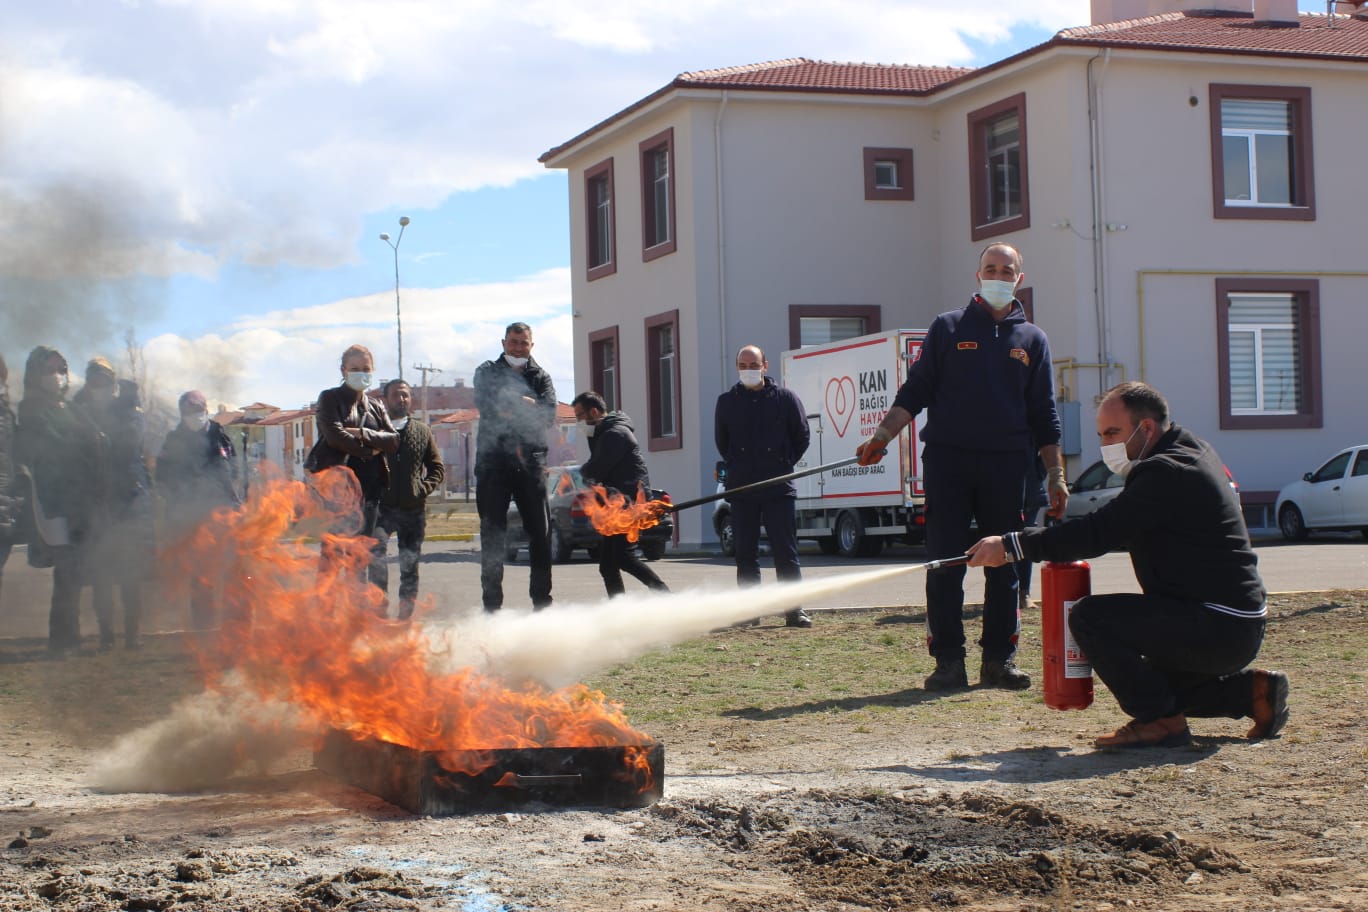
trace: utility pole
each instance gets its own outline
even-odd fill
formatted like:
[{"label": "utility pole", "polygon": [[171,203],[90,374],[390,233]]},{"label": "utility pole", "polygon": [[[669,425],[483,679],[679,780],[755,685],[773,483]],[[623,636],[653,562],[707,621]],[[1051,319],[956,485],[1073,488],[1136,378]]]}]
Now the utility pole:
[{"label": "utility pole", "polygon": [[422,375],[422,401],[423,419],[424,423],[430,425],[428,410],[428,375],[431,373],[441,373],[442,370],[430,365],[416,364],[412,367],[415,371],[419,371]]}]

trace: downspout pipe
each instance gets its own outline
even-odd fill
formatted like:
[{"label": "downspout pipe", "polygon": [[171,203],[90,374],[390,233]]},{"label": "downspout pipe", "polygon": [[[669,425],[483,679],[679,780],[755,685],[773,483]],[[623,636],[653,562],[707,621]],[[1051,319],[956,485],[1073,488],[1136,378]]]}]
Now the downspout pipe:
[{"label": "downspout pipe", "polygon": [[[1108,49],[1090,58],[1086,67],[1089,129],[1089,156],[1092,206],[1091,237],[1095,313],[1097,334],[1096,342],[1097,364],[1104,365],[1112,362],[1109,346],[1110,332],[1106,292],[1107,272],[1105,237],[1106,233],[1101,118],[1101,82],[1112,52]],[[1099,367],[1099,392],[1110,386],[1110,369]],[[1096,65],[1100,59],[1102,63],[1103,75],[1097,72]]]},{"label": "downspout pipe", "polygon": [[723,214],[724,190],[723,183],[722,127],[724,114],[729,100],[729,91],[724,89],[715,116],[714,127],[715,209],[715,231],[717,246],[717,271],[716,292],[719,324],[718,331],[720,364],[718,377],[721,391],[729,386],[727,379],[732,366],[728,343],[725,220]]}]

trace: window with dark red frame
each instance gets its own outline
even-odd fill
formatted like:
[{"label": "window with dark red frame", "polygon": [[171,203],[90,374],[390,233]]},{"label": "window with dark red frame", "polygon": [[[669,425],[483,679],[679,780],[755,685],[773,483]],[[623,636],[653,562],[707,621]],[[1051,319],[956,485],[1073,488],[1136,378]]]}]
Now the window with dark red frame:
[{"label": "window with dark red frame", "polygon": [[1027,228],[1030,223],[1027,141],[1026,96],[1021,93],[970,113],[967,117],[970,170],[971,239],[975,241]]},{"label": "window with dark red frame", "polygon": [[591,370],[590,387],[602,395],[610,411],[620,408],[621,400],[619,358],[619,330],[617,325],[590,333],[589,338],[589,350]]},{"label": "window with dark red frame", "polygon": [[877,305],[790,305],[788,309],[789,319],[789,349],[796,349],[808,345],[816,345],[881,331],[881,308]]},{"label": "window with dark red frame", "polygon": [[674,252],[676,248],[675,227],[675,196],[673,142],[673,129],[669,128],[640,143],[639,152],[642,187],[642,212],[643,262]]},{"label": "window with dark red frame", "polygon": [[1220,426],[1224,429],[1313,428],[1322,427],[1322,394],[1319,334],[1319,282],[1313,279],[1265,279],[1251,277],[1216,279],[1217,338]]},{"label": "window with dark red frame", "polygon": [[586,224],[586,256],[587,278],[591,281],[616,272],[615,244],[616,240],[613,174],[613,160],[610,158],[584,172]]},{"label": "window with dark red frame", "polygon": [[679,310],[668,311],[645,319],[648,407],[648,450],[659,450],[678,449],[682,447],[682,425],[679,338]]},{"label": "window with dark red frame", "polygon": [[1213,84],[1209,88],[1213,202],[1214,218],[1232,219],[1315,220],[1314,180],[1311,129],[1311,89],[1303,87]]},{"label": "window with dark red frame", "polygon": [[867,201],[891,200],[900,201],[914,200],[913,177],[913,150],[905,148],[865,147],[863,151],[865,197]]}]

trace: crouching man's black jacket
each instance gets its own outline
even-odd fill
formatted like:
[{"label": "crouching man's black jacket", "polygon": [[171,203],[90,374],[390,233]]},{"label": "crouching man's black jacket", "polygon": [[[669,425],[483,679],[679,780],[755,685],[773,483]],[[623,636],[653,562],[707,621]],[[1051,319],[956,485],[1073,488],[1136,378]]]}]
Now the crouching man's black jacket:
[{"label": "crouching man's black jacket", "polygon": [[[1266,593],[1257,569],[1257,557],[1252,549],[1236,491],[1231,488],[1218,455],[1207,443],[1174,424],[1161,438],[1152,452],[1131,468],[1121,494],[1092,514],[1046,529],[1030,529],[1014,537],[1016,545],[1025,559],[1065,561],[1097,556],[1109,551],[1128,550],[1138,582],[1144,593],[1207,606],[1240,617],[1263,616]],[[1015,542],[1009,536],[1009,554]]]}]

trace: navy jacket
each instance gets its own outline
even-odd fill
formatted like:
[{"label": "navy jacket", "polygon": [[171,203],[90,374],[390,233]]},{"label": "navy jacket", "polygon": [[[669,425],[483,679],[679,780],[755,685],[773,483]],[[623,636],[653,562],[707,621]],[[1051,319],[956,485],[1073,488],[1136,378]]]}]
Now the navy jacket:
[{"label": "navy jacket", "polygon": [[[803,404],[793,391],[777,385],[772,378],[766,377],[763,387],[757,390],[748,389],[739,382],[718,398],[715,411],[715,441],[717,449],[727,466],[726,487],[730,489],[754,482],[791,473],[810,445],[810,433]],[[739,495],[750,499],[761,500],[778,496],[796,496],[796,484],[790,482]]]},{"label": "navy jacket", "polygon": [[975,297],[965,309],[939,314],[929,329],[919,358],[908,368],[908,375],[893,402],[915,416],[925,408],[928,417],[921,439],[926,443],[978,450],[1018,452],[1060,442],[1060,421],[1055,407],[1052,371],[1048,340],[1041,328],[1027,321],[1021,305],[1014,301],[1007,316],[997,323]]},{"label": "navy jacket", "polygon": [[[543,462],[548,448],[547,431],[555,424],[557,400],[551,376],[530,357],[522,372],[516,370],[501,356],[483,363],[475,371],[473,383],[479,419],[476,463],[518,462],[527,465]],[[536,399],[535,406],[522,401],[524,396]]]},{"label": "navy jacket", "polygon": [[647,467],[642,457],[630,418],[621,411],[606,413],[598,423],[588,441],[591,456],[581,467],[581,474],[587,480],[604,485],[633,499],[641,488],[649,495],[649,480]]},{"label": "navy jacket", "polygon": [[1027,559],[1065,561],[1097,556],[1110,551],[1129,550],[1136,578],[1145,594],[1219,606],[1236,616],[1256,618],[1264,614],[1265,593],[1236,492],[1230,487],[1218,454],[1206,443],[1175,424],[1162,437],[1151,454],[1133,466],[1119,495],[1093,513],[1046,529],[1021,532],[1018,541]]}]

